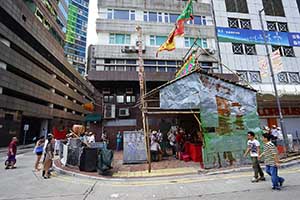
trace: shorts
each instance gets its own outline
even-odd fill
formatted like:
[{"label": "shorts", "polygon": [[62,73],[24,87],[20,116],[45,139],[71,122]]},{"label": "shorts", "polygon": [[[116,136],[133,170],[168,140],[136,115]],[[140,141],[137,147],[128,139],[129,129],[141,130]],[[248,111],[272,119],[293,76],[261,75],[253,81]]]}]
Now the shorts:
[{"label": "shorts", "polygon": [[39,156],[43,155],[43,152],[36,152],[36,155]]},{"label": "shorts", "polygon": [[7,161],[11,163],[11,162],[16,163],[16,156],[14,155],[8,155],[8,157]]}]

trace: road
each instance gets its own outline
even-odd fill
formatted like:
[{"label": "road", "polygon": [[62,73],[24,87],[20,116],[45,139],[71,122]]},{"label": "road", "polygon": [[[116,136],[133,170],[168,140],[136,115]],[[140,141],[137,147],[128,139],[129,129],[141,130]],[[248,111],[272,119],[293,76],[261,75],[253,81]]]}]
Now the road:
[{"label": "road", "polygon": [[[266,182],[251,183],[252,173],[249,172],[207,176],[203,175],[190,175],[184,176],[144,179],[92,180],[55,174],[51,179],[46,180],[41,178],[41,174],[32,171],[35,158],[32,151],[22,152],[17,157],[17,169],[9,170],[5,170],[2,166],[0,170],[0,200],[47,200],[93,200],[120,199],[141,200],[145,199],[162,200],[207,199],[212,200],[216,199],[227,200],[246,200],[251,199],[260,200],[279,199],[298,200],[300,195],[300,167],[296,167],[280,170],[280,174],[286,179],[283,189],[280,191],[272,191],[269,176]],[[4,164],[5,154],[0,154],[0,161]]]}]

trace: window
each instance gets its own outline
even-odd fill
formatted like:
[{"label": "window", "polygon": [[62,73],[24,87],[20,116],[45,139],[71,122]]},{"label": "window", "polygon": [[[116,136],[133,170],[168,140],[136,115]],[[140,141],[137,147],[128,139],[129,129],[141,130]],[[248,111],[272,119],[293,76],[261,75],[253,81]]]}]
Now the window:
[{"label": "window", "polygon": [[244,54],[243,48],[243,44],[237,43],[233,43],[232,45],[233,53],[236,54]]},{"label": "window", "polygon": [[135,103],[136,101],[136,100],[135,96],[126,96],[126,103]]},{"label": "window", "polygon": [[289,72],[289,79],[291,83],[294,83],[299,84],[300,82],[300,77],[298,72]]},{"label": "window", "polygon": [[150,45],[153,46],[159,46],[163,44],[167,39],[167,36],[158,36],[150,35]]},{"label": "window", "polygon": [[[190,47],[194,44],[195,40],[195,38],[187,37],[183,38],[185,39],[185,47]],[[198,38],[197,42],[197,46],[198,45],[204,48],[207,48],[207,39],[203,38],[202,40],[202,38]]]},{"label": "window", "polygon": [[278,49],[279,49],[281,56],[290,57],[295,57],[295,55],[293,47],[282,46],[278,46],[272,45],[272,50],[273,52],[277,50]]},{"label": "window", "polygon": [[288,27],[287,23],[283,22],[279,22],[267,21],[267,27],[269,31],[273,31],[284,32],[288,32]]},{"label": "window", "polygon": [[277,16],[282,16],[284,17],[285,15],[282,2],[281,0],[263,0],[263,4],[265,13],[266,15]]},{"label": "window", "polygon": [[283,83],[287,83],[300,84],[300,79],[299,72],[281,72],[279,73],[278,73],[277,77],[279,82]]},{"label": "window", "polygon": [[251,44],[246,44],[236,43],[232,43],[232,49],[234,54],[242,54],[251,55],[255,55],[257,54],[256,50],[255,45]]},{"label": "window", "polygon": [[133,10],[122,10],[112,9],[108,9],[107,12],[107,19],[112,19],[129,20],[135,20],[135,11]]},{"label": "window", "polygon": [[122,95],[118,95],[117,98],[117,103],[124,103],[124,96]]},{"label": "window", "polygon": [[162,19],[162,13],[158,13],[157,18],[158,16],[158,22],[162,22],[163,20],[162,21],[163,17]]},{"label": "window", "polygon": [[14,115],[12,114],[5,114],[4,117],[5,120],[9,121],[13,121],[14,119]]},{"label": "window", "polygon": [[114,99],[114,96],[104,96],[104,103],[113,103]]},{"label": "window", "polygon": [[41,23],[42,22],[43,22],[44,17],[42,13],[37,9],[35,13],[35,14]]},{"label": "window", "polygon": [[247,2],[246,0],[225,0],[226,8],[227,12],[235,12],[244,13],[248,13],[248,9]]},{"label": "window", "polygon": [[262,82],[260,74],[260,71],[252,71],[240,70],[240,71],[238,70],[237,72],[240,78],[240,81],[247,81],[253,83],[260,83]]},{"label": "window", "polygon": [[109,39],[109,44],[130,44],[130,35],[128,34],[119,34],[111,33]]},{"label": "window", "polygon": [[284,83],[288,83],[289,82],[288,77],[288,73],[286,72],[282,72],[278,73],[277,77],[279,82]]},{"label": "window", "polygon": [[232,18],[228,18],[228,26],[231,28],[236,28],[247,29],[251,29],[251,23],[249,19],[242,19]]},{"label": "window", "polygon": [[169,23],[169,17],[170,17],[168,13],[164,13],[164,19],[165,23]]},{"label": "window", "polygon": [[169,14],[170,16],[170,21],[171,23],[175,23],[179,15],[177,14]]}]

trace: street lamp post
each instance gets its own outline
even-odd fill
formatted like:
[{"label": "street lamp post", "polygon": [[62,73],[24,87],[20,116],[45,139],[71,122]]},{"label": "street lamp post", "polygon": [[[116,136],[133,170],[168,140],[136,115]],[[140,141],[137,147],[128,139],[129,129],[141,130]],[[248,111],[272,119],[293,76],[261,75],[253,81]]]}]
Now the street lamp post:
[{"label": "street lamp post", "polygon": [[259,15],[262,31],[263,33],[264,43],[267,55],[269,66],[271,74],[272,81],[275,93],[276,100],[279,113],[280,123],[280,124],[282,131],[284,141],[285,149],[285,154],[287,150],[289,152],[288,138],[286,133],[285,130],[283,118],[282,113],[279,96],[278,95],[276,83],[273,68],[272,63],[268,46],[266,37],[266,33],[264,28],[262,16],[262,11],[263,13],[264,9],[260,9],[262,10],[259,10]]}]

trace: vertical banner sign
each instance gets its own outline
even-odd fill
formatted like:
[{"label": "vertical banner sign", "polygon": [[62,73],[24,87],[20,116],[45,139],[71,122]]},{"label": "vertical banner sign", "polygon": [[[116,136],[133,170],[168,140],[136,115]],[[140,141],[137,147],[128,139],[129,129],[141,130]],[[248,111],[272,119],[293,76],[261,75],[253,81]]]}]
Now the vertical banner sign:
[{"label": "vertical banner sign", "polygon": [[259,66],[261,77],[264,78],[268,76],[268,65],[267,60],[264,56],[264,58],[260,58],[259,61]]},{"label": "vertical banner sign", "polygon": [[272,52],[271,57],[273,67],[274,73],[278,73],[283,70],[283,65],[280,53],[280,51],[278,48],[276,51]]}]

